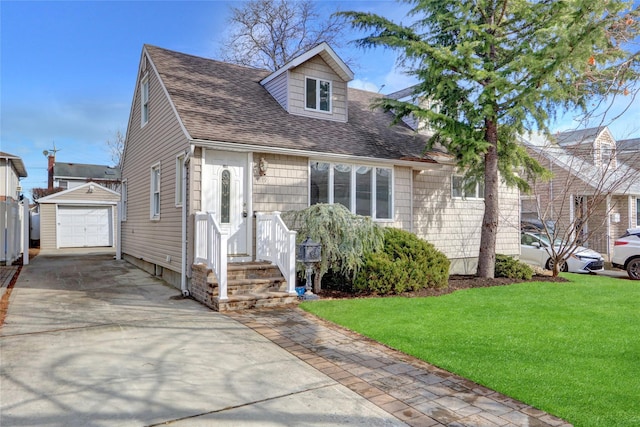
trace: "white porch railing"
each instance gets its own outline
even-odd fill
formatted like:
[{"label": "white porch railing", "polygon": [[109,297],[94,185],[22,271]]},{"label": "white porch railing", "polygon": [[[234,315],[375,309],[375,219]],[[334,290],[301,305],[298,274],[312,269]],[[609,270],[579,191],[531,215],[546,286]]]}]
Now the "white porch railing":
[{"label": "white porch railing", "polygon": [[295,270],[296,264],[296,232],[289,230],[283,221],[280,216],[280,212],[275,211],[271,213],[256,213],[256,260],[267,261],[277,265],[287,282],[287,291],[292,294],[295,294],[296,275]]},{"label": "white porch railing", "polygon": [[215,273],[218,280],[219,290],[218,295],[220,300],[227,300],[227,247],[228,235],[226,231],[222,231],[219,225],[215,220],[213,212],[199,212],[195,214],[195,246],[194,263],[203,263]]}]

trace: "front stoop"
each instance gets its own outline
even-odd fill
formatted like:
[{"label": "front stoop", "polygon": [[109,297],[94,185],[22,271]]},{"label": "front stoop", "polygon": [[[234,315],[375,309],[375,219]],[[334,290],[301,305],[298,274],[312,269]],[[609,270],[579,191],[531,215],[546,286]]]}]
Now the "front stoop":
[{"label": "front stoop", "polygon": [[227,268],[227,300],[220,300],[218,296],[218,281],[213,272],[202,264],[193,265],[191,294],[193,298],[216,311],[233,311],[253,308],[272,307],[296,303],[297,295],[287,293],[287,283],[277,267],[269,263],[259,262],[248,262],[246,263],[228,263]]}]

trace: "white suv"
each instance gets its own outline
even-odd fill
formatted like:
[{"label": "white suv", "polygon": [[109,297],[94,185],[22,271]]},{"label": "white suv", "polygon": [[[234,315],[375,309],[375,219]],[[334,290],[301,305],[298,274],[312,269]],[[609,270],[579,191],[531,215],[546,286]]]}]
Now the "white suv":
[{"label": "white suv", "polygon": [[633,229],[628,229],[626,233],[618,239],[615,240],[614,245],[613,255],[611,260],[614,267],[626,270],[630,278],[634,280],[640,280],[640,228],[631,228]]}]

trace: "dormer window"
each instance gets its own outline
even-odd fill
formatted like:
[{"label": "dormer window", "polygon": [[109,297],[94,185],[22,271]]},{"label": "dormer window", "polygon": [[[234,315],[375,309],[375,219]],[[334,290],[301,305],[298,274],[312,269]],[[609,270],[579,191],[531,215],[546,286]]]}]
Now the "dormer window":
[{"label": "dormer window", "polygon": [[331,112],[331,82],[329,81],[306,77],[305,104],[306,109],[327,112]]},{"label": "dormer window", "polygon": [[606,144],[602,144],[600,150],[600,157],[601,165],[605,168],[615,168],[616,166],[613,149],[611,145]]}]

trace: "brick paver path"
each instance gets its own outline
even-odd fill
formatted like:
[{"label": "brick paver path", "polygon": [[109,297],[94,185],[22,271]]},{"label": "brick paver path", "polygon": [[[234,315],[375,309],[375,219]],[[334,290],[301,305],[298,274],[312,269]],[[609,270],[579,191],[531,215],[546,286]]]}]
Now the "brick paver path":
[{"label": "brick paver path", "polygon": [[500,426],[555,427],[568,427],[572,425],[537,409],[397,351],[311,315],[297,308],[258,309],[226,313],[232,318],[251,328],[325,374],[354,391],[411,426],[488,427]]}]

